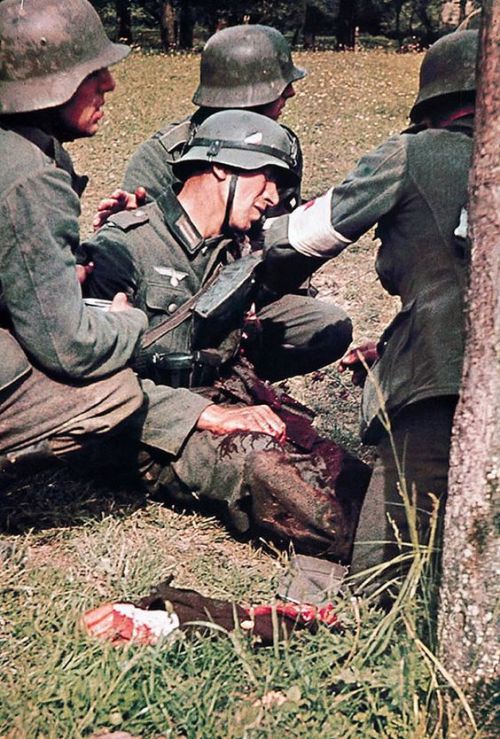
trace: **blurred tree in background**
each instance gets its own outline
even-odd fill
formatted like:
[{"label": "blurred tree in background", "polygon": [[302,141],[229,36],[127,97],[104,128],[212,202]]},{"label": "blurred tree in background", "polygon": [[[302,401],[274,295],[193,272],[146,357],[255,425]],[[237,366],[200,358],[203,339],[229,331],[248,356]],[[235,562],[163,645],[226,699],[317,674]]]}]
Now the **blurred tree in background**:
[{"label": "blurred tree in background", "polygon": [[251,0],[166,0],[92,0],[94,5],[116,37],[131,42],[144,37],[144,31],[150,31],[151,45],[160,47],[165,51],[180,49],[191,49],[202,44],[212,33],[226,26],[244,23],[260,23],[274,26],[287,35],[293,46],[301,45],[305,48],[315,48],[319,43],[341,49],[354,48],[358,39],[365,45],[395,45],[406,50],[427,46],[445,32],[453,31],[472,11],[481,6],[482,0]]}]

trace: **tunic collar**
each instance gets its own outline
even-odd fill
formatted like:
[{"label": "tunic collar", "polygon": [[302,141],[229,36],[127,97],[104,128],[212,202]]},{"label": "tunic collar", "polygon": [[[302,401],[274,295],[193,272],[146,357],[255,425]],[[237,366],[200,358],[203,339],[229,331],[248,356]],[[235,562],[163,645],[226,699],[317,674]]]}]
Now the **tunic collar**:
[{"label": "tunic collar", "polygon": [[199,232],[187,213],[177,198],[173,188],[166,188],[156,202],[162,213],[166,224],[173,235],[186,252],[193,255],[197,253],[204,247],[212,249],[218,245],[223,237],[218,236],[205,240]]},{"label": "tunic collar", "polygon": [[53,160],[58,168],[63,170],[70,176],[71,180],[72,188],[80,198],[88,183],[88,177],[79,175],[75,172],[70,155],[56,138],[48,134],[38,127],[19,124],[10,127],[11,130],[29,141],[39,148],[47,157]]}]

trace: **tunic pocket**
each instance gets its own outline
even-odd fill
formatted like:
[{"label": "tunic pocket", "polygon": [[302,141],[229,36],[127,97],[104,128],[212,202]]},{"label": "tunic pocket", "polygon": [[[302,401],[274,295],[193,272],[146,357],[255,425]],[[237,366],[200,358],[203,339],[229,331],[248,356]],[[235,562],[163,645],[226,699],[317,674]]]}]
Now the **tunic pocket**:
[{"label": "tunic pocket", "polygon": [[145,300],[148,312],[161,313],[168,315],[172,315],[190,298],[190,294],[180,286],[174,286],[168,283],[161,283],[148,281],[146,289]]},{"label": "tunic pocket", "polygon": [[412,393],[415,374],[414,370],[415,358],[415,330],[416,300],[414,299],[403,307],[382,334],[379,344],[380,359],[374,364],[365,384],[362,401],[361,416],[361,435],[364,443],[377,443],[384,431],[381,419],[385,411],[390,416],[403,407]]},{"label": "tunic pocket", "polygon": [[[173,287],[166,279],[165,282],[151,281],[147,282],[144,298],[151,329],[171,318],[174,319],[184,304],[190,299],[191,295],[181,284]],[[191,350],[192,315],[189,311],[180,322],[154,343],[154,349],[158,351],[169,351],[182,352]]]}]

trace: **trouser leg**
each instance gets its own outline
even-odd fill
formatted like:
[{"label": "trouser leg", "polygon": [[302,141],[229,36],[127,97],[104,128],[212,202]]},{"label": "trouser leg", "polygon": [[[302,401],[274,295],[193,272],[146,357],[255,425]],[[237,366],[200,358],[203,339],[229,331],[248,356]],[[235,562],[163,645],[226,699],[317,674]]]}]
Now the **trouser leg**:
[{"label": "trouser leg", "polygon": [[346,313],[333,303],[309,297],[296,295],[288,295],[260,309],[257,314],[262,330],[259,345],[248,347],[248,353],[260,376],[273,381],[313,371],[333,362],[344,354],[352,340],[352,324]]},{"label": "trouser leg", "polygon": [[[55,381],[34,368],[32,372],[15,386],[0,394],[0,489],[5,490],[16,484],[18,480],[57,462],[74,462],[77,470],[98,474],[115,465],[115,469],[124,468],[131,458],[130,449],[116,448],[110,454],[107,444],[109,438],[118,437],[125,420],[138,411],[143,403],[143,393],[132,370],[124,370],[101,380],[88,383],[71,384]],[[81,456],[84,449],[86,457],[82,464]]]},{"label": "trouser leg", "polygon": [[144,400],[143,393],[134,373],[128,368],[101,380],[85,383],[65,383],[54,380],[33,368],[32,373],[16,386],[0,395],[0,454],[16,453],[44,441],[48,442],[52,452],[60,456],[79,450],[90,440],[107,435],[114,430],[143,405]]},{"label": "trouser leg", "polygon": [[181,485],[172,485],[174,496],[187,495],[194,499],[210,500],[224,503],[225,511],[230,524],[240,533],[246,533],[252,525],[251,505],[251,492],[246,483],[246,472],[249,456],[258,451],[268,451],[281,447],[270,435],[244,432],[224,435],[216,435],[206,431],[197,431],[188,438],[180,455],[172,462],[172,469]]},{"label": "trouser leg", "polygon": [[[442,524],[446,499],[451,431],[456,398],[452,396],[444,396],[416,403],[404,409],[392,422],[392,437],[407,491],[411,497],[415,497],[417,512],[416,520],[421,542],[425,542],[429,533],[430,516],[433,508],[431,493],[439,500],[439,519]],[[408,518],[400,488],[401,482],[390,438],[386,435],[377,446],[378,457],[362,510],[355,538],[351,570],[351,574],[357,574],[371,567],[385,563],[402,553],[411,551],[411,539]],[[380,577],[378,583],[389,580],[395,570],[387,569]],[[397,569],[404,571],[405,567]]]},{"label": "trouser leg", "polygon": [[229,523],[240,533],[264,533],[282,542],[293,543],[297,551],[345,560],[349,557],[358,514],[369,476],[368,467],[339,449],[335,460],[317,453],[299,453],[290,451],[265,434],[237,433],[219,436],[206,432],[195,432],[187,441],[181,453],[170,466],[176,479],[162,479],[167,469],[161,472],[159,481],[170,493],[173,498],[183,503],[191,499],[213,500],[223,504]]}]

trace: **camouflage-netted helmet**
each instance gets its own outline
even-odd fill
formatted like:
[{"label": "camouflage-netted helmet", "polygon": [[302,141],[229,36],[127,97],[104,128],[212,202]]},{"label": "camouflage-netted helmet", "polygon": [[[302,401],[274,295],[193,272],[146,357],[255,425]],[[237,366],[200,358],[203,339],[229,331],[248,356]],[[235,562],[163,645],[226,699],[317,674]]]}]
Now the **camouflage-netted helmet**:
[{"label": "camouflage-netted helmet", "polygon": [[124,45],[112,43],[108,38],[98,15],[87,0],[2,0],[0,4],[0,113],[21,113],[57,106],[69,100],[85,77],[98,69],[112,65],[126,56],[130,48]]},{"label": "camouflage-netted helmet", "polygon": [[182,180],[187,164],[197,162],[220,164],[243,170],[252,171],[274,166],[282,171],[288,181],[297,182],[299,178],[295,170],[297,159],[297,148],[296,139],[289,135],[286,129],[271,119],[251,111],[237,110],[217,112],[202,123],[186,146],[186,150],[173,166],[175,175]]},{"label": "camouflage-netted helmet", "polygon": [[287,85],[304,77],[306,72],[294,65],[288,43],[282,34],[274,28],[262,25],[240,25],[224,29],[216,33],[207,41],[202,54],[200,70],[200,83],[193,97],[193,102],[199,106],[218,108],[248,108],[267,104],[279,98]]},{"label": "camouflage-netted helmet", "polygon": [[476,61],[478,45],[478,30],[466,30],[453,32],[443,37],[430,47],[423,60],[420,71],[420,82],[418,95],[410,114],[411,120],[417,120],[422,107],[437,98],[451,94],[473,92],[476,88]]}]

